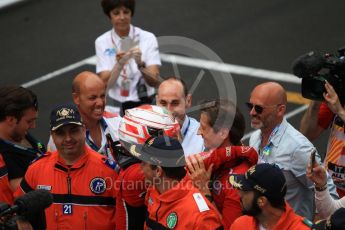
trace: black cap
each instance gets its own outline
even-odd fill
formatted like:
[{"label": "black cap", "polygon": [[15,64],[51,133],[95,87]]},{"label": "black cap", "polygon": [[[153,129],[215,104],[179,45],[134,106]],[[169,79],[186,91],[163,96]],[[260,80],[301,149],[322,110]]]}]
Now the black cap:
[{"label": "black cap", "polygon": [[229,180],[230,183],[234,188],[245,191],[257,191],[265,196],[269,199],[280,199],[285,197],[286,191],[286,181],[284,176],[282,172],[278,166],[273,164],[263,163],[262,164],[258,164],[249,168],[245,174],[234,174],[230,175]]},{"label": "black cap", "polygon": [[50,127],[51,131],[54,131],[59,128],[65,125],[69,124],[73,124],[82,126],[83,124],[81,119],[80,114],[76,106],[71,104],[67,104],[65,105],[61,105],[55,108],[51,111],[50,120]]},{"label": "black cap", "polygon": [[147,140],[143,145],[139,144],[132,144],[124,142],[124,147],[135,157],[150,164],[159,166],[168,167],[181,167],[186,165],[184,153],[183,149],[179,141],[168,136],[161,136],[157,137],[152,137]]},{"label": "black cap", "polygon": [[334,212],[329,218],[317,222],[313,225],[312,230],[344,230],[345,228],[345,208],[340,208]]}]

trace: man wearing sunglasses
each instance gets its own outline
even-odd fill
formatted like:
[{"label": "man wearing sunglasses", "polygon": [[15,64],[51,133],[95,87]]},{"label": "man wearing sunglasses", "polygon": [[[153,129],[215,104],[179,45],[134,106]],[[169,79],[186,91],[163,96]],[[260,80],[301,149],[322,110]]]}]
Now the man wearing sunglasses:
[{"label": "man wearing sunglasses", "polygon": [[[309,161],[311,153],[315,148],[310,141],[292,126],[284,117],[286,110],[287,98],[285,90],[280,84],[273,82],[268,82],[256,86],[251,93],[249,102],[246,104],[249,110],[249,114],[251,118],[251,127],[258,130],[252,134],[249,145],[254,147],[259,152],[259,163],[266,163],[277,164],[282,170],[286,179],[287,187],[286,199],[297,214],[304,216],[311,220],[314,212],[313,185],[306,177],[306,167]],[[334,185],[329,177],[328,181],[334,195],[336,194]],[[320,160],[318,153],[317,155],[318,160]]]}]

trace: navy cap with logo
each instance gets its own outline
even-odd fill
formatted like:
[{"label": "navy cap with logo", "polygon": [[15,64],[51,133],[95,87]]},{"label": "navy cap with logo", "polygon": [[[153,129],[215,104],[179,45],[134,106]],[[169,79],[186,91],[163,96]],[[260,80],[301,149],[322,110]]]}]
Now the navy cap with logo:
[{"label": "navy cap with logo", "polygon": [[71,104],[64,104],[66,105],[62,105],[58,106],[51,111],[50,120],[50,127],[51,131],[54,131],[61,127],[65,125],[72,124],[78,125],[82,126],[83,124],[81,119],[80,114],[76,106]]},{"label": "navy cap with logo", "polygon": [[344,230],[345,228],[345,208],[340,208],[334,212],[330,217],[324,220],[321,220],[317,222],[313,225],[311,229],[314,230]]},{"label": "navy cap with logo", "polygon": [[257,191],[262,194],[269,198],[274,199],[280,199],[285,197],[286,191],[286,181],[284,176],[282,172],[278,166],[273,164],[264,163],[258,164],[248,169],[245,174],[234,174],[230,175],[229,180],[230,183],[234,188],[245,191]]},{"label": "navy cap with logo", "polygon": [[139,144],[133,144],[125,142],[122,143],[127,150],[135,157],[142,161],[144,161],[150,164],[159,166],[168,167],[181,167],[186,165],[184,153],[183,149],[179,141],[168,136],[159,136],[157,137],[152,137],[147,140],[143,145]]}]

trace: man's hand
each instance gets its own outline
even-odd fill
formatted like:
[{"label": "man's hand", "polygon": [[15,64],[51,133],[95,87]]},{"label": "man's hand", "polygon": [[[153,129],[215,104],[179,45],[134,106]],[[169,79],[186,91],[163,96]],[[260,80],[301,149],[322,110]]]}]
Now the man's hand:
[{"label": "man's hand", "polygon": [[28,221],[20,219],[17,219],[16,221],[18,229],[19,230],[33,230],[33,227],[32,226]]},{"label": "man's hand", "polygon": [[129,51],[132,55],[132,56],[134,59],[137,65],[141,64],[141,61],[142,53],[139,47],[133,47],[135,48],[131,48]]},{"label": "man's hand", "polygon": [[135,48],[131,48],[129,51],[125,52],[121,51],[116,54],[116,61],[122,66],[126,64],[133,57],[137,65],[141,63],[141,59],[142,53],[139,47],[133,47]]},{"label": "man's hand", "polygon": [[130,51],[126,52],[121,52],[121,51],[117,53],[116,56],[116,60],[122,68],[133,56],[133,55]]},{"label": "man's hand", "polygon": [[187,166],[189,170],[189,175],[195,187],[197,187],[202,193],[207,194],[211,194],[208,186],[211,176],[213,164],[212,163],[208,169],[206,169],[202,158],[199,154],[195,154],[190,156],[186,158]]},{"label": "man's hand", "polygon": [[327,176],[325,168],[320,165],[315,161],[312,167],[309,163],[308,165],[306,174],[309,179],[315,183],[315,186],[320,187],[322,187],[326,185],[327,181]]},{"label": "man's hand", "polygon": [[343,113],[345,114],[345,113],[344,109],[341,104],[337,94],[334,89],[332,85],[327,81],[325,83],[325,87],[326,91],[323,95],[325,100],[326,101],[329,108],[334,113],[340,116],[342,112]]}]

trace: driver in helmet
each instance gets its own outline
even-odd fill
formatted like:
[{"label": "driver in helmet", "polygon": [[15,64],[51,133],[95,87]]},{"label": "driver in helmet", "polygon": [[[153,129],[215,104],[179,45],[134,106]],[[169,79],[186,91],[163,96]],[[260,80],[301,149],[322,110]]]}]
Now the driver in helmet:
[{"label": "driver in helmet", "polygon": [[113,142],[110,135],[107,136],[109,145],[114,157],[121,169],[115,185],[117,193],[116,196],[116,229],[127,229],[131,230],[138,229],[143,229],[146,213],[145,196],[148,185],[145,181],[145,178],[140,166],[140,161],[131,155],[126,149],[121,146],[121,142],[132,144],[143,144],[149,137],[154,136],[165,135],[177,138],[179,131],[179,124],[165,108],[153,105],[143,105],[135,108],[126,110],[125,114],[122,119],[119,126],[119,137],[120,141]]}]

